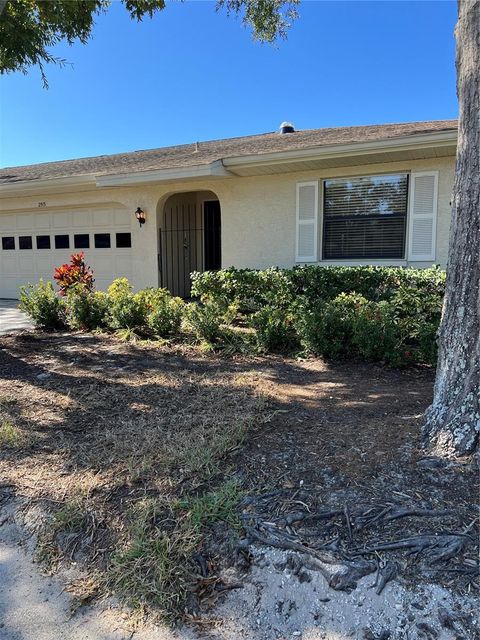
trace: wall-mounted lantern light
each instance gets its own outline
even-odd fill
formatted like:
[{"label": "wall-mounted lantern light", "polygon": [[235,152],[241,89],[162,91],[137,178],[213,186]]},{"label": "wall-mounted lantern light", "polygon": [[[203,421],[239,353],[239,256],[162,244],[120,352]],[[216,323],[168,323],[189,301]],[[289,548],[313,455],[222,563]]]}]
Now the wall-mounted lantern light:
[{"label": "wall-mounted lantern light", "polygon": [[146,215],[144,211],[139,207],[138,206],[135,212],[135,216],[138,221],[140,225],[140,227],[145,223],[146,219]]}]

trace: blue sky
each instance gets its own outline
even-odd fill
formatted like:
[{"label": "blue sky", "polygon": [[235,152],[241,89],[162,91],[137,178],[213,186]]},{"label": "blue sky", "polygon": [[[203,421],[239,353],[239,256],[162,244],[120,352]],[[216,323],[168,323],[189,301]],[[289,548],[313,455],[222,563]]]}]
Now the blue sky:
[{"label": "blue sky", "polygon": [[86,46],[61,44],[52,51],[74,64],[66,68],[46,67],[50,88],[44,91],[37,69],[27,75],[11,74],[1,78],[0,165],[7,166],[120,152],[218,138],[274,131],[282,120],[291,120],[297,129],[457,117],[453,31],[456,18],[456,1],[396,2],[326,2],[303,0],[288,39],[273,46],[255,42],[239,20],[216,11],[214,2],[190,0],[182,4],[173,2],[152,20],[132,22],[121,4],[116,1],[105,16],[98,17],[92,39]]}]

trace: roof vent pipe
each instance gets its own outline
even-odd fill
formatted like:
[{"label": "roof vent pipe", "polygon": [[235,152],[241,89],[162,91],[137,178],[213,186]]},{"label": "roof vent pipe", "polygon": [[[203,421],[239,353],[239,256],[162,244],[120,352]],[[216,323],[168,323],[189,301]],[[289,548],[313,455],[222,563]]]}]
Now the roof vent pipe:
[{"label": "roof vent pipe", "polygon": [[284,134],[291,133],[295,132],[294,126],[291,122],[287,122],[285,121],[281,123],[280,128],[279,130],[280,134]]}]

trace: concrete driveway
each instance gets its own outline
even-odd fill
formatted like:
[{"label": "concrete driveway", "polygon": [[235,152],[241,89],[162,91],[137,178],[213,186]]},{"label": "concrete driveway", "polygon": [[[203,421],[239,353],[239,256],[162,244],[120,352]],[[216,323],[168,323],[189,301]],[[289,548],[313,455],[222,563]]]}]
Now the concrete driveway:
[{"label": "concrete driveway", "polygon": [[18,300],[8,300],[0,299],[0,335],[28,329],[33,329],[33,324],[30,320],[27,315],[22,312],[18,309]]}]

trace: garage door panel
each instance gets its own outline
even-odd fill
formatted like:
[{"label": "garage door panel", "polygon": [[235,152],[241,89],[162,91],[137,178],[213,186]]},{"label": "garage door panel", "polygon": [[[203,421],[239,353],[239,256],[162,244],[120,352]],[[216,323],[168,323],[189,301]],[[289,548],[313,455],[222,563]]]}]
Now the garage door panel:
[{"label": "garage door panel", "polygon": [[14,216],[6,215],[8,216],[0,216],[0,231],[5,232],[12,231],[17,228],[16,227],[16,220]]},{"label": "garage door panel", "polygon": [[23,214],[25,215],[20,215],[17,217],[17,221],[16,226],[18,230],[27,230],[33,228],[34,224],[34,218],[33,214]]},{"label": "garage door panel", "polygon": [[54,255],[54,267],[60,266],[60,264],[62,264],[70,262],[70,257],[72,253],[72,250],[62,250],[56,249]]},{"label": "garage door panel", "polygon": [[17,261],[14,259],[8,258],[4,258],[2,261],[2,273],[6,275],[14,275],[19,272],[18,271]]},{"label": "garage door panel", "polygon": [[122,256],[116,255],[114,258],[114,266],[115,272],[123,275],[125,273],[130,273],[132,269],[132,265],[131,254]]},{"label": "garage door panel", "polygon": [[36,257],[36,269],[40,271],[50,273],[52,270],[53,265],[56,261],[52,255],[37,256]]},{"label": "garage door panel", "polygon": [[3,276],[0,280],[0,285],[2,292],[3,298],[18,298],[19,293],[17,281],[17,277],[7,277]]},{"label": "garage door panel", "polygon": [[75,229],[84,228],[90,229],[91,225],[91,212],[88,210],[79,210],[73,212],[72,219],[72,225]]},{"label": "garage door panel", "polygon": [[113,272],[114,265],[113,260],[111,256],[95,256],[95,258],[91,261],[91,265],[99,276],[102,275],[106,275]]},{"label": "garage door panel", "polygon": [[24,256],[26,257],[22,257],[19,261],[19,271],[22,275],[25,274],[32,274],[35,272],[34,261],[33,256]]},{"label": "garage door panel", "polygon": [[51,217],[50,213],[40,213],[42,214],[37,214],[34,216],[35,226],[36,229],[46,230],[50,229],[51,225]]},{"label": "garage door panel", "polygon": [[72,217],[71,213],[62,212],[60,213],[55,213],[53,216],[53,227],[56,229],[69,229],[72,224]]}]

